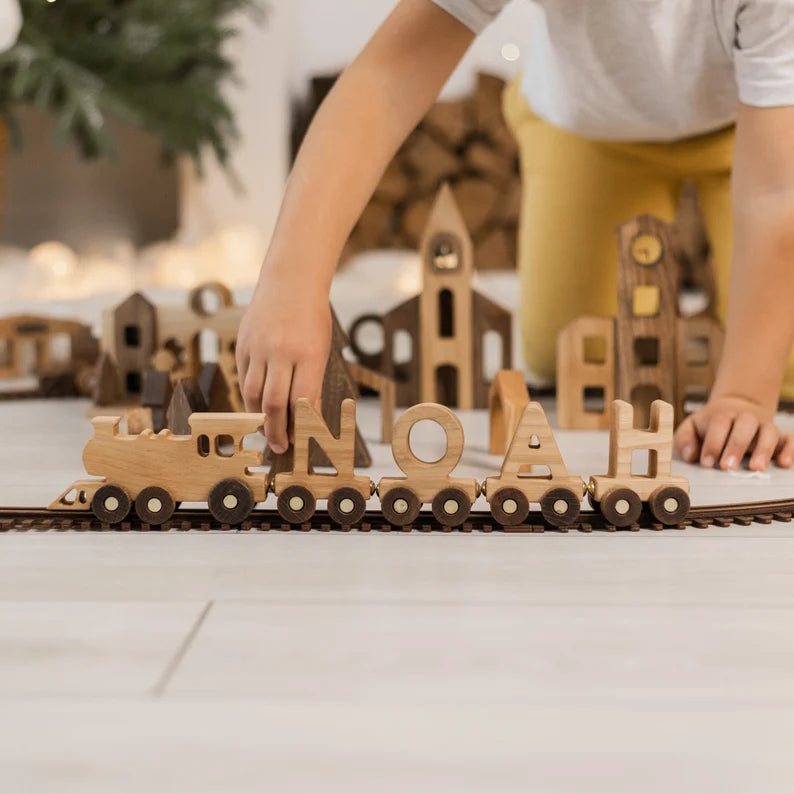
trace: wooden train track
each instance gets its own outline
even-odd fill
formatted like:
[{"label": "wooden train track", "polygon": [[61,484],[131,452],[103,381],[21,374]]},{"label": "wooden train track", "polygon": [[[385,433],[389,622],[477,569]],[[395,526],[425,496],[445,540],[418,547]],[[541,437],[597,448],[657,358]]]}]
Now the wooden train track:
[{"label": "wooden train track", "polygon": [[[419,521],[407,528],[392,527],[376,512],[367,513],[359,524],[349,527],[340,527],[333,524],[325,511],[318,510],[310,521],[301,525],[285,524],[276,511],[268,510],[255,511],[250,518],[238,526],[217,523],[206,509],[180,509],[161,527],[151,526],[140,521],[134,515],[116,527],[102,523],[89,513],[76,513],[72,511],[53,511],[40,508],[0,508],[0,532],[85,531],[212,531],[305,531],[416,532],[476,532],[541,533],[547,531],[614,532],[617,528],[609,524],[598,514],[584,511],[576,525],[560,528],[547,525],[539,512],[532,511],[526,524],[513,527],[501,527],[487,512],[473,512],[467,522],[454,531],[438,523],[430,513],[422,513]],[[734,524],[745,526],[755,523],[791,522],[794,515],[794,499],[726,505],[692,507],[686,520],[671,529],[725,527]],[[643,528],[661,530],[666,528],[648,515],[643,515],[638,523],[628,527],[629,532]]]}]

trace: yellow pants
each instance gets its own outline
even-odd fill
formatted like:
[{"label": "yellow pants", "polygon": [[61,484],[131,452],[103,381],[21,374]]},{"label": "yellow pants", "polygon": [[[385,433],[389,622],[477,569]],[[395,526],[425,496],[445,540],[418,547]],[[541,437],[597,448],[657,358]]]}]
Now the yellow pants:
[{"label": "yellow pants", "polygon": [[[684,179],[695,181],[713,250],[718,293],[717,314],[725,322],[733,239],[730,188],[734,135],[733,127],[715,133],[671,143],[593,142],[576,136],[537,118],[522,95],[518,79],[508,84],[504,96],[504,115],[520,146],[523,187],[523,198],[518,250],[522,297],[522,332],[525,358],[531,373],[539,379],[554,380],[556,335],[576,317],[585,314],[616,315],[616,226],[646,212],[672,222]],[[794,398],[794,356],[789,362],[782,395]]]}]

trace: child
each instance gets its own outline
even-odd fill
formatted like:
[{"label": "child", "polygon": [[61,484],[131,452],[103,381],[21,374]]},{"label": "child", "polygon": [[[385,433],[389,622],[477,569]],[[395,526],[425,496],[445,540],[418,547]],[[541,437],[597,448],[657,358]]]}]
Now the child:
[{"label": "child", "polygon": [[[762,470],[774,459],[783,468],[794,463],[794,438],[783,437],[773,422],[794,334],[794,0],[531,0],[532,34],[524,77],[506,93],[506,115],[521,145],[524,192],[519,258],[523,287],[522,316],[527,359],[535,371],[552,374],[555,333],[580,313],[615,313],[615,225],[645,211],[671,218],[682,178],[697,180],[715,250],[720,296],[718,308],[727,330],[724,352],[709,402],[677,428],[676,447],[685,460],[734,470],[751,450],[750,468]],[[252,302],[240,328],[236,355],[246,408],[268,413],[266,433],[275,452],[287,446],[288,407],[301,395],[318,402],[331,331],[328,299],[331,280],[345,240],[398,147],[427,111],[476,34],[492,20],[508,0],[402,0],[336,85],[310,128],[289,179],[279,220]],[[794,396],[794,368],[785,392]]]}]

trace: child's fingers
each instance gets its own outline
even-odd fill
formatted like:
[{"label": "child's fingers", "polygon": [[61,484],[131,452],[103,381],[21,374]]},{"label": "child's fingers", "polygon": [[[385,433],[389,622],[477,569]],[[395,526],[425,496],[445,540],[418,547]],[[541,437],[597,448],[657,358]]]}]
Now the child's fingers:
[{"label": "child's fingers", "polygon": [[261,410],[263,385],[265,376],[265,365],[262,363],[248,361],[245,373],[240,375],[241,392],[245,406],[247,412],[256,413]]},{"label": "child's fingers", "polygon": [[789,435],[782,438],[779,451],[776,456],[776,461],[777,465],[783,468],[790,468],[794,463],[794,436]]},{"label": "child's fingers", "polygon": [[706,429],[700,455],[700,462],[702,466],[709,468],[714,467],[724,448],[732,427],[732,419],[726,414],[717,414],[711,418]]},{"label": "child's fingers", "polygon": [[674,438],[674,442],[675,448],[679,453],[684,461],[692,463],[696,462],[698,458],[700,450],[700,442],[693,417],[689,416],[680,425],[676,431]]},{"label": "child's fingers", "polygon": [[[242,395],[242,387],[245,383],[249,368],[250,363],[250,359],[249,355],[238,348],[235,353],[235,363],[237,371],[237,379],[240,386]],[[260,401],[256,401],[257,406],[259,405]]]},{"label": "child's fingers", "polygon": [[265,424],[265,431],[270,447],[277,455],[286,451],[288,446],[287,430],[288,410],[288,402],[293,371],[292,364],[284,362],[268,363],[266,378],[262,396],[261,409],[267,416]]},{"label": "child's fingers", "polygon": [[777,428],[773,422],[763,422],[759,429],[754,449],[749,464],[750,470],[760,471],[766,469],[770,462],[774,454],[779,442],[780,434]]},{"label": "child's fingers", "polygon": [[745,454],[755,438],[759,428],[758,418],[751,414],[746,412],[740,414],[735,418],[720,461],[721,468],[725,470],[737,470]]},{"label": "child's fingers", "polygon": [[[293,408],[299,398],[307,398],[316,411],[321,412],[321,399],[322,383],[325,366],[324,362],[320,364],[312,362],[300,362],[296,366],[293,374],[289,402]],[[290,436],[292,441],[293,429],[290,427]]]}]

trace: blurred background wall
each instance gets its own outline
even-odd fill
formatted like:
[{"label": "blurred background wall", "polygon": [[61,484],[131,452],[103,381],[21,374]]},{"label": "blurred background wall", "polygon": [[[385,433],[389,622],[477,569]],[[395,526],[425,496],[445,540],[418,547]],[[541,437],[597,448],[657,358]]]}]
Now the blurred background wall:
[{"label": "blurred background wall", "polygon": [[[50,121],[34,111],[24,113],[26,148],[22,154],[10,154],[6,163],[4,217],[0,241],[27,247],[44,239],[58,239],[78,248],[105,238],[125,238],[138,245],[176,235],[181,241],[194,242],[229,224],[255,226],[267,240],[274,224],[287,171],[291,100],[305,93],[308,80],[314,75],[337,72],[351,60],[394,5],[394,0],[271,0],[269,18],[260,26],[246,17],[240,21],[241,36],[233,42],[232,53],[237,62],[242,82],[227,89],[242,137],[231,163],[241,189],[208,156],[204,180],[198,180],[190,163],[163,166],[155,142],[135,130],[119,130],[120,161],[84,165],[67,149],[52,149]],[[445,99],[470,91],[476,71],[483,70],[508,77],[517,72],[521,41],[515,34],[526,26],[526,6],[516,0],[477,41],[444,90]]]}]

